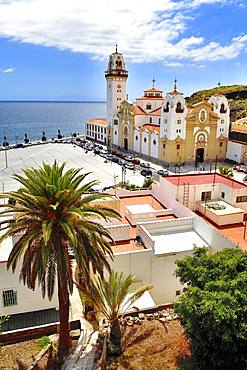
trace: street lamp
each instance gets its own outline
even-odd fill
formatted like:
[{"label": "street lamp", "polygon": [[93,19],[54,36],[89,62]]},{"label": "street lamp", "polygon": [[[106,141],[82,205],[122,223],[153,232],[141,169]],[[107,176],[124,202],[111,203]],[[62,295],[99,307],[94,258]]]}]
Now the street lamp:
[{"label": "street lamp", "polygon": [[125,183],[126,169],[125,165],[123,163],[122,168],[122,189],[124,187]]}]

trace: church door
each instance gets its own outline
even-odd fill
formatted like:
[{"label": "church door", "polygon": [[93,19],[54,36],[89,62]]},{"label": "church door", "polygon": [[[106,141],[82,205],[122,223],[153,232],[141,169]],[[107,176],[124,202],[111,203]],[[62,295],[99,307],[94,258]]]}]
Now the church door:
[{"label": "church door", "polygon": [[124,138],[124,148],[127,152],[128,148],[128,139],[126,138]]},{"label": "church door", "polygon": [[196,157],[195,159],[196,163],[200,163],[204,162],[204,148],[198,148],[196,151]]}]

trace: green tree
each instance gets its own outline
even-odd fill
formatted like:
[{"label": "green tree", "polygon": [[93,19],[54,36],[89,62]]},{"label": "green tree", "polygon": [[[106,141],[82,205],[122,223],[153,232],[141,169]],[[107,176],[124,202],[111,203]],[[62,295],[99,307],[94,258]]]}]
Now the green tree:
[{"label": "green tree", "polygon": [[233,178],[234,176],[232,168],[231,168],[228,166],[220,166],[219,168],[220,174],[229,178]]},{"label": "green tree", "polygon": [[107,280],[99,275],[91,279],[91,285],[82,285],[78,287],[89,301],[95,306],[110,323],[110,342],[114,344],[119,352],[121,353],[121,334],[119,318],[121,313],[122,314],[127,311],[130,306],[139,298],[143,295],[144,292],[151,289],[153,287],[146,285],[138,289],[133,291],[132,287],[135,282],[135,276],[131,275],[124,276],[123,272],[115,271],[111,271]]},{"label": "green tree", "polygon": [[151,186],[154,182],[155,181],[151,178],[148,178],[144,180],[143,184],[143,188],[150,188]]},{"label": "green tree", "polygon": [[86,194],[91,187],[98,183],[94,181],[84,182],[88,174],[80,174],[80,169],[70,169],[65,172],[65,162],[60,166],[55,162],[52,166],[45,164],[37,169],[33,168],[23,170],[24,176],[15,174],[13,178],[19,182],[21,188],[3,195],[7,198],[13,199],[0,214],[5,217],[0,223],[5,232],[0,241],[10,236],[18,235],[20,239],[15,243],[8,259],[7,268],[12,268],[13,273],[16,269],[18,259],[22,261],[20,276],[23,282],[28,288],[35,289],[37,284],[41,285],[43,298],[46,294],[51,301],[56,283],[58,288],[59,310],[60,325],[58,354],[61,361],[68,352],[71,343],[69,323],[69,296],[73,291],[73,267],[72,258],[82,274],[89,275],[89,265],[102,276],[104,268],[111,270],[106,255],[113,256],[110,244],[111,237],[108,231],[101,225],[91,219],[99,219],[108,220],[112,217],[118,217],[117,212],[93,202],[105,198],[104,194],[95,193],[90,195]]},{"label": "green tree", "polygon": [[247,254],[236,248],[226,248],[213,254],[208,253],[205,248],[195,248],[193,256],[189,256],[182,260],[175,261],[178,267],[176,271],[176,276],[180,278],[181,283],[187,284],[188,290],[180,298],[175,307],[176,312],[178,313],[184,326],[186,334],[190,337],[192,354],[197,364],[197,369],[214,370],[247,369]]}]

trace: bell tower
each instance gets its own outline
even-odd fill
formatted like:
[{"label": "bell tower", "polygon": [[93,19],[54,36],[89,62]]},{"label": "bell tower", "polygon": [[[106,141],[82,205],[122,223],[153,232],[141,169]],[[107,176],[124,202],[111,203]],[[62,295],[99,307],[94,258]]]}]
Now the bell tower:
[{"label": "bell tower", "polygon": [[128,72],[125,68],[125,63],[124,58],[122,54],[118,52],[117,46],[116,44],[116,49],[114,53],[110,55],[108,65],[107,71],[105,72],[105,76],[107,83],[107,124],[108,136],[107,141],[110,146],[112,142],[112,134],[114,122],[114,117],[116,117],[120,107],[122,101],[126,100],[126,83],[128,76]]}]

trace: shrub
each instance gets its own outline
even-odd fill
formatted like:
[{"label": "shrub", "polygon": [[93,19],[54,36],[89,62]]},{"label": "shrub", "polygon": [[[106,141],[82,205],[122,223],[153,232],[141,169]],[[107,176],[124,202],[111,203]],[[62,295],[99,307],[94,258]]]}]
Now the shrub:
[{"label": "shrub", "polygon": [[227,166],[220,166],[219,168],[220,174],[229,178],[231,178],[235,175],[233,175],[233,171],[232,168],[231,168]]},{"label": "shrub", "polygon": [[144,179],[143,188],[149,188],[152,184],[153,182],[154,184],[154,180],[151,178],[149,178],[145,180]]},{"label": "shrub", "polygon": [[50,344],[50,340],[48,336],[44,336],[38,339],[38,344],[40,348],[41,349],[45,348]]}]

